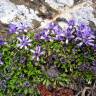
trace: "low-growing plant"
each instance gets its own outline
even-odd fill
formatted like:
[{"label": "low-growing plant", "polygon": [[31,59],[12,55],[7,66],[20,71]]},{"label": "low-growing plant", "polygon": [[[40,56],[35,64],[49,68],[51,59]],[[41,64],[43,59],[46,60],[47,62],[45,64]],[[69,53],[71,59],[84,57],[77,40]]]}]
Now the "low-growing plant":
[{"label": "low-growing plant", "polygon": [[0,37],[0,96],[40,96],[39,92],[37,88],[38,84],[43,84],[47,87],[51,85],[53,88],[57,88],[61,86],[66,86],[73,82],[72,81],[77,79],[80,78],[84,80],[85,84],[92,84],[92,83],[96,78],[96,38],[95,34],[89,26],[84,24],[76,25],[74,20],[71,20],[67,22],[67,28],[61,28],[58,24],[53,22],[49,24],[41,31],[37,33],[35,32],[30,31],[26,30],[29,29],[23,26],[25,25],[19,26],[17,26],[13,24],[9,24],[9,30],[7,34],[8,34],[10,38],[6,38],[6,39]]}]

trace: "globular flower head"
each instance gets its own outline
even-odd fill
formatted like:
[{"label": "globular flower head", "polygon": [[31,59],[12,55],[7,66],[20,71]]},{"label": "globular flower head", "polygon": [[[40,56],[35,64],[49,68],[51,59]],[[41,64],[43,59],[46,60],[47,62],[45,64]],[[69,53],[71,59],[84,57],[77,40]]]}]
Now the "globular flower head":
[{"label": "globular flower head", "polygon": [[63,39],[64,35],[64,33],[62,29],[58,24],[54,23],[50,23],[46,26],[48,27],[46,27],[40,32],[41,38],[39,38],[47,41],[60,40],[61,41]]},{"label": "globular flower head", "polygon": [[78,26],[78,30],[82,30],[85,29],[86,25],[82,23]]},{"label": "globular flower head", "polygon": [[44,51],[41,51],[41,46],[39,44],[37,47],[36,45],[35,51],[33,50],[30,51],[34,54],[33,55],[32,59],[34,59],[35,58],[38,62],[41,55],[42,56],[44,53]]},{"label": "globular flower head", "polygon": [[17,34],[21,32],[27,32],[28,26],[26,23],[23,23],[21,22],[16,25],[17,27]]},{"label": "globular flower head", "polygon": [[55,32],[54,33],[58,34],[58,32],[62,32],[62,31],[61,27],[57,24],[55,24],[55,26],[51,29]]},{"label": "globular flower head", "polygon": [[59,26],[56,31],[55,29],[55,40],[62,41],[64,40],[65,36],[65,31],[63,31]]},{"label": "globular flower head", "polygon": [[16,33],[17,28],[15,24],[9,24],[8,28],[9,26],[8,30],[9,28],[8,33],[11,34]]},{"label": "globular flower head", "polygon": [[50,23],[46,26],[45,27],[46,29],[51,30],[58,25],[56,25],[56,24],[52,22],[53,23]]},{"label": "globular flower head", "polygon": [[42,34],[39,33],[35,34],[35,38],[36,40],[40,40],[41,39],[41,35]]},{"label": "globular flower head", "polygon": [[69,26],[74,26],[75,24],[75,20],[71,19],[73,20],[69,20],[68,23]]},{"label": "globular flower head", "polygon": [[0,40],[0,46],[7,44],[8,43],[2,40]]},{"label": "globular flower head", "polygon": [[69,28],[68,27],[65,33],[65,37],[68,38],[73,38],[74,37],[72,33],[73,33],[73,30]]},{"label": "globular flower head", "polygon": [[73,29],[71,29],[68,27],[64,34],[65,34],[66,42],[67,45],[69,41],[74,38],[73,31]]},{"label": "globular flower head", "polygon": [[64,36],[56,35],[55,40],[62,41],[65,39]]},{"label": "globular flower head", "polygon": [[20,47],[21,50],[23,48],[28,49],[28,48],[26,47],[31,46],[31,41],[33,40],[30,40],[28,36],[22,35],[24,36],[17,37],[17,39],[18,39],[20,43],[16,45],[18,46],[16,47]]},{"label": "globular flower head", "polygon": [[11,34],[15,34],[13,33],[18,34],[22,32],[27,32],[28,25],[24,23],[21,23],[21,22],[17,24],[11,24],[13,23],[9,24],[8,28],[9,26],[8,30],[9,28],[8,33]]},{"label": "globular flower head", "polygon": [[25,87],[29,87],[30,85],[31,84],[27,81],[25,81],[24,84]]},{"label": "globular flower head", "polygon": [[94,41],[95,37],[92,31],[89,26],[82,24],[81,24],[78,29],[76,35],[77,35],[76,40],[80,40],[81,42],[77,45],[80,45],[80,47],[83,43],[90,46],[94,46]]},{"label": "globular flower head", "polygon": [[43,29],[41,33],[39,34],[41,34],[41,38],[39,38],[47,41],[51,41],[51,38],[49,34],[50,34],[49,30],[47,29]]}]

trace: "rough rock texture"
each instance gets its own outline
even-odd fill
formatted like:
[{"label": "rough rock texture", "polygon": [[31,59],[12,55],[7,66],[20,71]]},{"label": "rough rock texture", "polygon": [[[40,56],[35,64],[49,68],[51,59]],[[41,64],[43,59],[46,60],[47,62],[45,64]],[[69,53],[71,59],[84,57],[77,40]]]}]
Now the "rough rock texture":
[{"label": "rough rock texture", "polygon": [[45,0],[45,2],[46,2],[52,6],[53,6],[57,7],[66,5],[70,7],[73,6],[74,2],[74,0]]},{"label": "rough rock texture", "polygon": [[12,3],[8,0],[0,0],[0,18],[1,22],[6,23],[8,24],[12,22],[13,23],[18,23],[20,22],[27,23],[30,27],[32,23],[33,18],[34,19],[40,21],[41,20],[35,13],[33,9],[29,9],[24,5],[16,5],[13,3]]},{"label": "rough rock texture", "polygon": [[[16,0],[0,0],[0,21],[3,23],[10,24],[8,23],[13,23],[18,24],[20,22],[28,24],[31,28],[32,25],[34,28],[34,24],[37,25],[37,23],[41,23],[41,27],[40,25],[37,26],[41,28],[43,27],[48,23],[56,20],[56,18],[64,18],[68,20],[69,19],[75,19],[77,23],[77,24],[81,22],[83,22],[87,24],[89,24],[89,21],[93,22],[96,26],[96,9],[95,11],[96,6],[94,5],[96,1],[94,0],[18,0],[20,1]],[[61,25],[63,25],[62,22]],[[37,7],[38,6],[40,7]]]}]

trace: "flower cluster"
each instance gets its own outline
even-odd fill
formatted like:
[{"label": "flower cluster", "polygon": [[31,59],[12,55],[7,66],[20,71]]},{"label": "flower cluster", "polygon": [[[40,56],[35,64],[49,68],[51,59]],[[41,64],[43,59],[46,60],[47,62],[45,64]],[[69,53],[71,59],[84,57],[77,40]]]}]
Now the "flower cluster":
[{"label": "flower cluster", "polygon": [[[67,45],[69,43],[67,42],[74,40],[75,43],[80,46],[83,44],[90,46],[94,46],[94,41],[95,37],[94,34],[89,26],[82,24],[79,25],[79,26],[75,24],[75,21],[73,20],[71,20],[67,22],[68,26],[67,29],[63,30],[59,25],[55,23],[51,23],[46,27],[39,33],[35,35],[35,37],[37,40],[42,39],[48,41],[58,40],[59,41],[65,41]],[[76,43],[79,42],[79,44]]]},{"label": "flower cluster", "polygon": [[[20,43],[16,45],[18,46],[16,47],[19,47],[21,50],[23,48],[27,50],[29,45],[30,47],[31,45],[31,41],[33,40],[30,40],[28,36],[22,35],[24,36],[17,37],[17,39],[18,39]],[[34,54],[33,55],[32,59],[35,59],[35,57],[37,61],[39,61],[39,57],[45,53],[42,51],[41,50],[41,46],[38,45],[35,50],[35,51],[31,49],[30,51]]]},{"label": "flower cluster", "polygon": [[64,33],[61,27],[58,25],[54,23],[50,23],[47,27],[46,25],[46,29],[45,27],[40,33],[36,34],[35,38],[38,39],[42,39],[48,41],[52,41],[60,38],[61,39],[63,38],[61,37],[65,34],[62,33]]},{"label": "flower cluster", "polygon": [[87,45],[94,46],[94,41],[95,37],[91,29],[89,29],[91,28],[83,24],[81,24],[78,28],[77,32],[76,36],[77,34],[76,40],[80,40],[82,42],[79,43],[80,47],[83,43]]},{"label": "flower cluster", "polygon": [[[95,42],[96,38],[94,33],[89,26],[88,26],[84,24],[76,25],[76,24],[74,20],[68,20],[70,21],[66,21],[66,25],[68,25],[64,29],[58,25],[60,24],[55,23],[51,23],[49,24],[41,31],[35,34],[31,32],[24,33],[28,27],[25,25],[21,23],[18,25],[13,24],[9,24],[9,33],[12,33],[7,35],[13,38],[8,39],[0,37],[0,67],[4,67],[0,69],[0,87],[0,92],[4,93],[6,90],[6,95],[10,94],[14,95],[19,96],[19,94],[24,94],[24,96],[39,96],[36,89],[37,84],[41,83],[47,85],[47,86],[52,84],[53,89],[54,87],[58,88],[58,86],[65,86],[62,84],[68,84],[71,80],[70,76],[71,78],[72,76],[73,80],[78,79],[80,79],[77,77],[81,77],[85,79],[85,81],[89,82],[89,81],[93,80],[96,73],[96,56],[95,52],[96,50],[96,46]],[[8,41],[8,46],[2,46],[7,43]],[[2,96],[3,96],[2,93],[0,93]],[[16,90],[17,92],[14,91]],[[19,92],[18,94],[16,93]]]},{"label": "flower cluster", "polygon": [[9,24],[8,28],[9,26],[8,30],[9,28],[8,33],[11,34],[15,34],[13,33],[18,34],[23,32],[27,32],[28,26],[28,25],[24,23],[21,23],[17,24]]}]

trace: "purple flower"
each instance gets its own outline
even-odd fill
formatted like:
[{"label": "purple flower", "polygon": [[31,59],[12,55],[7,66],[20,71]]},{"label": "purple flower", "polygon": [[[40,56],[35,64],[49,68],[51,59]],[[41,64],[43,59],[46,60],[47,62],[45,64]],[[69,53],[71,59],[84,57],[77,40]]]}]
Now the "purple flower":
[{"label": "purple flower", "polygon": [[65,32],[66,43],[67,45],[69,41],[74,38],[73,31],[73,30],[68,27],[66,31]]},{"label": "purple flower", "polygon": [[43,29],[43,31],[39,34],[41,34],[41,38],[39,38],[47,41],[53,41],[52,37],[50,35],[50,31],[47,29]]},{"label": "purple flower", "polygon": [[[79,41],[81,42],[77,45],[81,46],[83,43],[87,45],[94,46],[94,41],[95,37],[93,33],[90,28],[91,27],[86,26],[82,24],[83,25],[80,25],[77,31],[76,36],[77,34],[76,41],[80,40]],[[80,26],[81,26],[81,27],[80,28]]]},{"label": "purple flower", "polygon": [[47,41],[59,40],[63,40],[64,36],[64,32],[63,31],[59,25],[54,23],[50,23],[49,25],[48,23],[48,26],[44,28],[42,32],[40,33],[41,35],[41,39],[43,39]]},{"label": "purple flower", "polygon": [[38,34],[35,34],[35,38],[36,40],[40,40],[41,36],[40,33],[36,33]]},{"label": "purple flower", "polygon": [[15,26],[17,26],[17,34],[21,32],[27,32],[28,26],[26,23],[21,23],[21,22]]},{"label": "purple flower", "polygon": [[26,30],[28,27],[28,25],[24,23],[20,23],[16,24],[9,24],[9,29],[8,33],[13,34],[13,33],[18,34],[22,32],[27,32],[27,30]]},{"label": "purple flower", "polygon": [[4,37],[2,36],[0,36],[0,46],[7,44],[8,43],[4,41]]},{"label": "purple flower", "polygon": [[46,29],[51,30],[58,25],[56,24],[52,22],[53,23],[50,23],[46,26],[45,27]]},{"label": "purple flower", "polygon": [[8,43],[2,40],[0,40],[0,46],[7,44]]},{"label": "purple flower", "polygon": [[[59,25],[54,23],[50,23],[49,25],[50,27],[46,29],[49,30],[49,35],[54,35],[52,34],[57,35],[64,36],[63,30],[62,29]],[[51,32],[50,33],[50,31],[51,31]]]},{"label": "purple flower", "polygon": [[38,45],[35,50],[36,51],[32,50],[30,51],[34,54],[33,55],[32,59],[36,58],[37,61],[39,61],[40,55],[41,57],[44,53],[44,51],[41,51],[41,46]]},{"label": "purple flower", "polygon": [[62,29],[59,25],[55,23],[51,23],[47,25],[48,26],[44,28],[40,33],[35,36],[36,39],[38,40],[42,39],[47,41],[51,41],[55,40],[62,41],[67,40],[65,41],[67,45],[68,43],[68,42],[74,39],[76,42],[79,42],[78,46],[82,46],[80,45],[85,44],[89,46],[94,46],[94,41],[95,37],[91,29],[89,29],[91,28],[85,25],[86,24],[81,24],[78,26],[77,27],[74,20],[70,20],[66,23],[68,23],[68,27],[65,31],[63,30]]},{"label": "purple flower", "polygon": [[55,36],[56,34],[55,39],[56,40],[63,41],[65,37],[65,32],[60,28],[56,31],[55,32]]},{"label": "purple flower", "polygon": [[55,40],[62,41],[64,40],[64,36],[62,36],[56,35]]},{"label": "purple flower", "polygon": [[49,34],[49,30],[47,29],[43,29],[40,34],[41,34],[41,39],[45,39],[46,41],[46,36],[47,38]]},{"label": "purple flower", "polygon": [[62,32],[62,31],[61,27],[57,24],[51,29],[55,32],[54,33],[58,34],[58,32]]},{"label": "purple flower", "polygon": [[78,30],[83,30],[85,27],[86,29],[86,25],[82,23],[78,26]]},{"label": "purple flower", "polygon": [[31,84],[27,81],[25,81],[24,84],[25,87],[29,87],[30,85]]},{"label": "purple flower", "polygon": [[28,36],[24,36],[24,35],[16,38],[19,40],[20,44],[17,44],[17,47],[20,47],[20,49],[24,48],[27,49],[29,48],[26,47],[31,46],[31,41],[33,40],[30,40]]},{"label": "purple flower", "polygon": [[75,21],[73,20],[69,20],[68,23],[69,26],[74,26],[75,25]]},{"label": "purple flower", "polygon": [[8,33],[12,34],[16,32],[17,30],[17,28],[15,24],[9,24],[8,28],[9,26],[9,30]]}]

